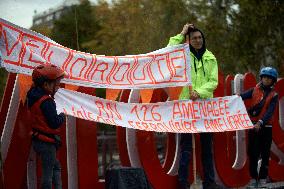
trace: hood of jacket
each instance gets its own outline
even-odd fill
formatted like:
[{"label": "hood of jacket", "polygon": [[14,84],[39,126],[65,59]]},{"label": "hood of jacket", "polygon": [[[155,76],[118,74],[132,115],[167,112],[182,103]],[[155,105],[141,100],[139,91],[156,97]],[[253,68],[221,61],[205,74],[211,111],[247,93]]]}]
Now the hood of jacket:
[{"label": "hood of jacket", "polygon": [[27,104],[29,108],[32,107],[33,104],[43,96],[48,94],[44,91],[45,90],[39,87],[33,87],[28,91],[27,96]]},{"label": "hood of jacket", "polygon": [[190,32],[198,32],[196,31],[200,32],[203,40],[203,43],[201,49],[200,48],[197,52],[190,43],[189,47],[190,45],[190,51],[193,53],[197,60],[201,60],[204,53],[205,53],[206,49],[206,43],[205,38],[203,33],[200,29],[196,28],[195,28]]}]

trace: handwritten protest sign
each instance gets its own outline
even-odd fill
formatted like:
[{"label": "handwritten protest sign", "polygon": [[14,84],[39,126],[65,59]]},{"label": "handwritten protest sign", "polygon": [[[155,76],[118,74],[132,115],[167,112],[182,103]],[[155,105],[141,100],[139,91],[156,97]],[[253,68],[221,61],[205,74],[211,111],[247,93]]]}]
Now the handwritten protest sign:
[{"label": "handwritten protest sign", "polygon": [[142,103],[125,103],[107,100],[81,93],[60,88],[55,97],[58,112],[64,112],[69,115],[88,120],[114,125],[149,131],[183,133],[212,132],[218,132],[238,130],[248,129],[253,127],[241,97],[237,96],[229,96],[209,99],[207,100],[198,100],[194,101],[188,100],[171,101],[167,102],[140,104]]},{"label": "handwritten protest sign", "polygon": [[122,56],[107,56],[91,54],[77,51],[64,47],[44,36],[35,32],[14,25],[0,18],[0,50],[2,54],[2,61],[1,66],[12,72],[21,73],[31,75],[33,68],[41,64],[54,64],[66,71],[68,75],[63,82],[75,85],[94,87],[125,89],[146,88],[159,88],[173,86],[182,86],[191,84],[190,73],[190,63],[189,48],[188,44],[183,44],[165,48],[146,54]]}]

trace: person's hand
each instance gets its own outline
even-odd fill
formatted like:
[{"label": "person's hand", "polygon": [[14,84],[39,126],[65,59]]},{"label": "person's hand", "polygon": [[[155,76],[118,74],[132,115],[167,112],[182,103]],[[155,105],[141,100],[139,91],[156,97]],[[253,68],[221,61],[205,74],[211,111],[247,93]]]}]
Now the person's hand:
[{"label": "person's hand", "polygon": [[183,28],[182,32],[181,33],[182,35],[186,35],[188,33],[189,29],[194,29],[194,24],[193,24],[188,23],[184,25]]},{"label": "person's hand", "polygon": [[191,101],[192,100],[196,100],[196,99],[200,98],[200,97],[199,93],[195,91],[191,91],[190,96]]},{"label": "person's hand", "polygon": [[261,126],[260,122],[258,122],[254,125],[254,129],[257,133],[259,131],[261,127],[259,126]]}]

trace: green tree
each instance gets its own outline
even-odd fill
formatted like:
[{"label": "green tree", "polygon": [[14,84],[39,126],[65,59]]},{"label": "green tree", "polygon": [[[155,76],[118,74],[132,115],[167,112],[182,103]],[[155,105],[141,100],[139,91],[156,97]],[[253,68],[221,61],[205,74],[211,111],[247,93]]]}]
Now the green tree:
[{"label": "green tree", "polygon": [[179,33],[184,23],[189,20],[196,20],[189,12],[186,2],[183,0],[117,0],[109,4],[105,1],[100,1],[96,7],[96,11],[99,15],[98,19],[100,23],[101,29],[97,34],[93,40],[85,44],[87,48],[94,49],[96,54],[119,55],[144,53],[152,51],[163,47],[167,45],[168,39],[171,35]]},{"label": "green tree", "polygon": [[6,70],[2,68],[0,68],[0,103],[1,105],[2,96],[3,98],[4,89],[6,84],[7,76],[8,75]]},{"label": "green tree", "polygon": [[95,34],[99,30],[99,26],[96,20],[96,16],[89,1],[85,0],[81,4],[72,6],[67,10],[63,13],[59,19],[55,21],[54,26],[51,33],[51,38],[60,44],[69,48],[77,50],[86,51],[87,49],[82,48],[82,43],[86,42],[94,38]]},{"label": "green tree", "polygon": [[196,25],[205,32],[207,47],[215,54],[218,60],[221,70],[226,73],[231,73],[251,71],[257,73],[261,67],[271,65],[277,68],[283,76],[284,65],[283,67],[284,59],[284,44],[283,36],[284,23],[283,21],[284,17],[283,13],[284,9],[284,2],[277,0],[265,0],[261,1],[253,0],[202,0],[190,1],[188,0],[187,2],[191,12],[197,19]]},{"label": "green tree", "polygon": [[[284,71],[284,1],[278,0],[197,0],[193,1],[187,0],[114,0],[110,3],[105,0],[100,0],[93,7],[87,0],[78,5],[72,5],[54,24],[54,28],[51,30],[43,26],[32,28],[34,30],[50,37],[58,43],[70,48],[97,54],[114,55],[121,55],[146,53],[163,47],[167,45],[169,37],[179,33],[186,22],[191,22],[204,31],[206,38],[206,42],[208,49],[214,53],[218,60],[221,70],[226,73],[231,73],[251,71],[257,73],[261,67],[271,65],[277,68],[282,76]],[[6,73],[0,70],[0,76],[2,83]]]},{"label": "green tree", "polygon": [[30,29],[45,36],[50,37],[51,37],[51,28],[50,28],[46,25],[39,25],[37,26],[32,26]]},{"label": "green tree", "polygon": [[235,0],[236,8],[234,12],[231,16],[232,24],[232,39],[230,42],[236,47],[230,49],[231,55],[235,57],[235,64],[238,65],[234,71],[240,71],[249,70],[257,73],[261,66],[265,66],[272,65],[279,69],[282,74],[283,74],[283,70],[281,71],[281,66],[284,62],[283,56],[284,46],[284,32],[283,34],[284,26],[284,2],[276,0],[265,0],[261,1],[253,0]]},{"label": "green tree", "polygon": [[194,8],[197,19],[197,27],[204,31],[206,39],[206,47],[211,51],[212,51],[217,58],[221,70],[226,72],[232,69],[233,64],[230,63],[232,62],[229,50],[230,48],[230,40],[231,30],[229,26],[228,14],[230,14],[232,4],[232,0],[212,0],[208,2],[207,0],[202,0],[200,1],[190,2],[190,7]]}]

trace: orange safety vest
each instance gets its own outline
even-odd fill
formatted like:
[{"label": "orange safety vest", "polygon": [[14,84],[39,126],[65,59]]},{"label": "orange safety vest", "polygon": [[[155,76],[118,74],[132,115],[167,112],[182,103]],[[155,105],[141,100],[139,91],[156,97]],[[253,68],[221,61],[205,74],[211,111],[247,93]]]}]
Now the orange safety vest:
[{"label": "orange safety vest", "polygon": [[[252,122],[256,122],[260,120],[263,116],[267,110],[271,101],[271,100],[275,95],[276,93],[273,88],[272,90],[268,95],[265,100],[263,107],[261,108],[261,112],[256,116],[249,115]],[[264,97],[264,92],[262,88],[261,89],[260,84],[257,84],[255,88],[254,87],[252,97],[252,101],[251,103],[249,108],[248,106],[248,109],[252,108],[260,102]],[[272,125],[272,117],[271,117],[266,124],[268,125]]]},{"label": "orange safety vest", "polygon": [[41,103],[45,100],[51,98],[51,97],[47,95],[43,95],[38,101],[34,103],[30,109],[31,116],[32,122],[31,126],[32,128],[32,136],[35,137],[40,140],[46,142],[54,143],[56,142],[54,138],[51,136],[56,135],[57,135],[60,133],[60,129],[53,129],[48,126],[46,119],[43,114],[40,108]]}]

